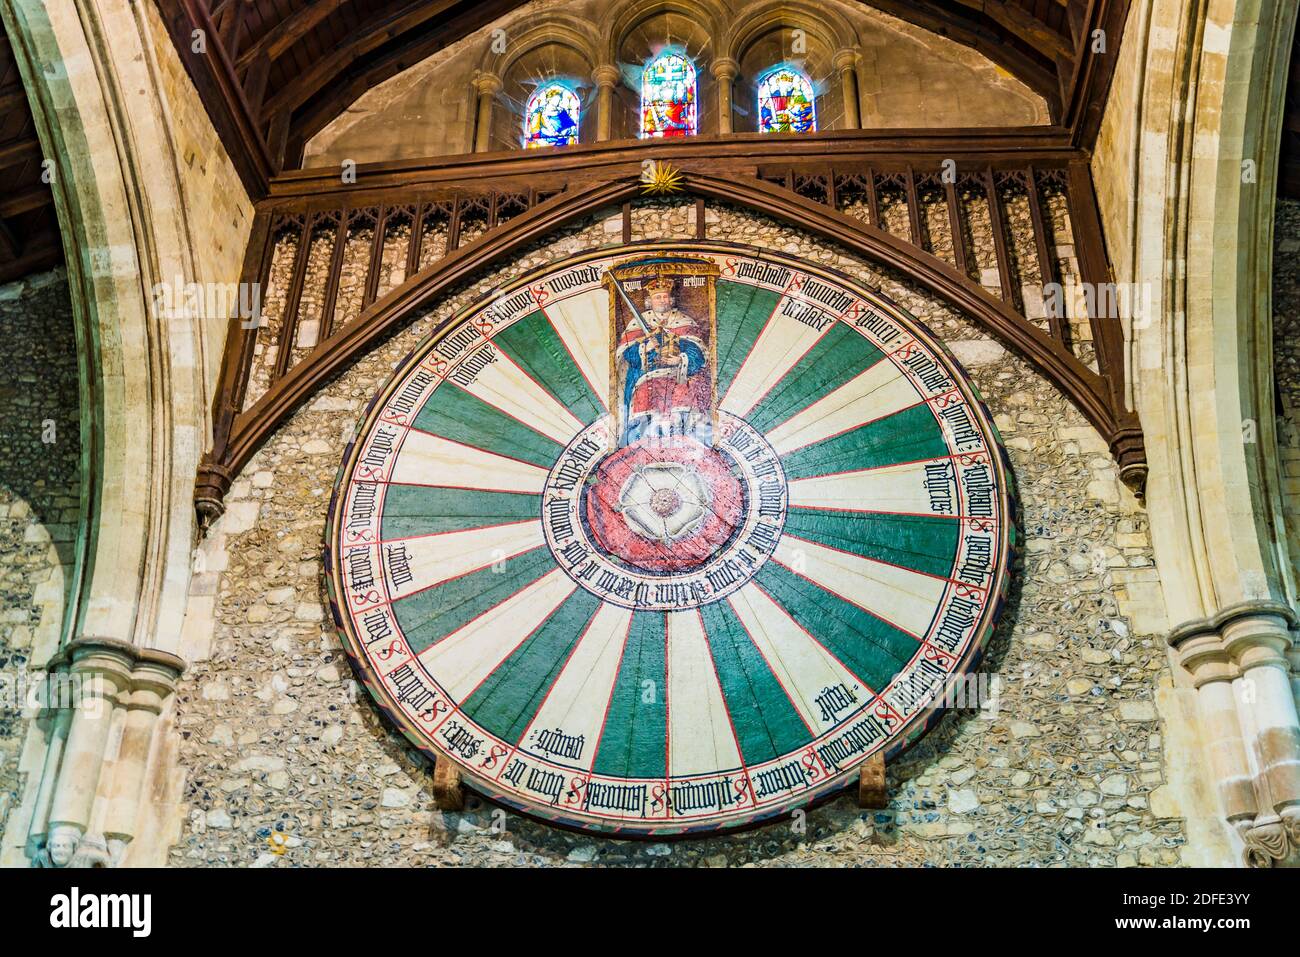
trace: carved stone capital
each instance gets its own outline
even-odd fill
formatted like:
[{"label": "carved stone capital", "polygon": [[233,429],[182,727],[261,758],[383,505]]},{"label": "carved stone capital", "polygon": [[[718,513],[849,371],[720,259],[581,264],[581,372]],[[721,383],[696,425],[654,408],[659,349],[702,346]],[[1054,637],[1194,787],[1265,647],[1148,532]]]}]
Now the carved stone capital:
[{"label": "carved stone capital", "polygon": [[727,81],[732,80],[739,74],[739,63],[731,57],[719,57],[712,60],[710,67],[710,73],[714,78]]},{"label": "carved stone capital", "polygon": [[603,64],[595,68],[592,74],[592,80],[596,83],[598,87],[613,87],[619,84],[622,78],[622,74],[620,70],[617,66],[610,64]]},{"label": "carved stone capital", "polygon": [[843,48],[836,52],[833,57],[833,64],[836,69],[841,72],[854,69],[858,61],[859,57],[858,50],[851,48]]},{"label": "carved stone capital", "polygon": [[134,690],[137,685],[155,686],[169,694],[186,667],[185,661],[176,655],[161,650],[144,648],[116,639],[85,635],[71,641],[52,656],[47,665],[47,670],[66,669],[76,673],[96,672],[121,679],[125,689]]},{"label": "carved stone capital", "polygon": [[1220,635],[1213,629],[1190,629],[1185,624],[1186,632],[1177,629],[1169,635],[1169,644],[1175,651],[1178,661],[1191,674],[1193,685],[1198,689],[1208,683],[1218,681],[1231,681],[1240,675],[1240,670],[1224,646]]},{"label": "carved stone capital", "polygon": [[[57,745],[49,746],[27,842],[33,867],[117,867],[138,831],[141,803],[153,790],[149,772],[156,736],[168,723],[160,719],[186,663],[173,654],[109,638],[82,636],[66,644],[47,662],[48,671],[83,680],[72,689],[76,698],[46,702],[62,730]],[[111,728],[120,728],[117,744],[109,745]]]},{"label": "carved stone capital", "polygon": [[1290,682],[1290,653],[1297,614],[1285,603],[1262,599],[1240,602],[1206,618],[1189,621],[1173,629],[1167,640],[1177,659],[1189,672],[1201,698],[1203,729],[1225,818],[1243,843],[1243,863],[1255,867],[1300,864],[1300,740]]},{"label": "carved stone capital", "polygon": [[479,95],[493,95],[501,91],[503,87],[502,81],[500,77],[494,73],[484,71],[479,73],[474,80],[475,88]]},{"label": "carved stone capital", "polygon": [[1268,664],[1289,670],[1289,662],[1286,656],[1291,644],[1291,631],[1297,620],[1295,612],[1285,604],[1270,600],[1251,600],[1230,606],[1213,616],[1183,623],[1170,632],[1168,642],[1180,662],[1192,675],[1194,684],[1198,687],[1210,681],[1235,679],[1246,669]]},{"label": "carved stone capital", "polygon": [[1244,670],[1262,665],[1276,666],[1286,672],[1290,666],[1286,656],[1291,644],[1291,630],[1296,622],[1296,614],[1289,606],[1276,602],[1249,602],[1228,609],[1220,615],[1219,627],[1222,634],[1225,647]]}]

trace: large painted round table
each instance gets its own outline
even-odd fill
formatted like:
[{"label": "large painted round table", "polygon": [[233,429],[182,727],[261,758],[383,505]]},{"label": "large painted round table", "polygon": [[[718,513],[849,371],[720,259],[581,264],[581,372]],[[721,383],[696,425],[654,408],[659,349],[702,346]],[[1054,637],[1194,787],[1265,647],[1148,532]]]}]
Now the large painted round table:
[{"label": "large painted round table", "polygon": [[570,259],[512,283],[436,329],[375,396],[347,450],[334,491],[325,543],[331,603],[348,654],[382,711],[435,760],[454,760],[468,785],[493,801],[560,825],[626,836],[690,834],[744,825],[790,812],[848,784],[869,755],[897,752],[924,732],[977,661],[1004,597],[1014,537],[1010,480],[996,432],[964,372],[916,321],[876,292],[813,264],[746,247],[684,241],[608,248]]}]

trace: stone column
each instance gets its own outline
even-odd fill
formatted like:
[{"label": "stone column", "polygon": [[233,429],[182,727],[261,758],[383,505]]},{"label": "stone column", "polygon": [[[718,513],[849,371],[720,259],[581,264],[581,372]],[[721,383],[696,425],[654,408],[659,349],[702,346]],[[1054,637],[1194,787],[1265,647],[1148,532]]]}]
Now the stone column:
[{"label": "stone column", "polygon": [[107,803],[102,828],[110,848],[126,846],[138,833],[140,810],[151,782],[153,746],[163,712],[167,708],[184,664],[180,660],[158,655],[146,655],[136,658],[130,677],[130,684],[121,704],[124,711],[122,736],[117,753],[113,778],[107,793]]},{"label": "stone column", "polygon": [[1300,720],[1290,686],[1290,664],[1287,657],[1297,619],[1291,607],[1280,606],[1259,608],[1223,626],[1224,644],[1242,669],[1238,696],[1244,721],[1249,721],[1248,757],[1261,812],[1252,823],[1237,828],[1247,848],[1248,862],[1258,867],[1283,863],[1300,863]]},{"label": "stone column", "polygon": [[[50,812],[59,770],[63,761],[74,710],[61,704],[57,706],[46,706],[46,712],[33,723],[33,750],[43,749],[41,765],[38,770],[39,783],[28,809],[29,821],[23,843],[23,859],[35,859],[45,846],[49,828]],[[43,737],[35,738],[42,732],[42,725],[46,730]]]},{"label": "stone column", "polygon": [[[154,307],[157,285],[237,282],[238,258],[220,254],[193,197],[221,193],[242,211],[252,207],[231,165],[215,154],[202,174],[180,157],[174,117],[184,116],[198,142],[219,144],[190,86],[172,87],[166,77],[185,75],[156,6],[125,0],[51,4],[36,0],[7,0],[0,10],[28,96],[43,154],[56,164],[51,185],[67,255],[68,281],[81,356],[83,482],[98,491],[84,503],[76,564],[67,587],[77,631],[61,635],[61,651],[32,665],[91,686],[90,700],[68,708],[51,702],[28,725],[20,766],[27,774],[0,844],[0,866],[67,863],[75,851],[83,862],[161,864],[178,834],[174,811],[182,775],[173,765],[155,767],[175,750],[158,736],[170,729],[151,712],[171,698],[155,671],[176,676],[185,663],[176,655],[183,631],[195,528],[193,493],[199,458],[210,437],[211,382],[204,356],[220,353],[225,325],[197,316],[170,317]],[[138,831],[151,835],[115,858],[99,830],[112,827],[119,852]],[[234,228],[221,242],[243,245]]]},{"label": "stone column", "polygon": [[1212,618],[1188,623],[1171,632],[1169,642],[1179,663],[1191,673],[1197,691],[1202,740],[1217,787],[1224,816],[1243,842],[1245,862],[1257,867],[1292,861],[1300,854],[1300,726],[1289,680],[1290,666],[1287,656],[1297,618],[1291,607],[1270,601],[1241,602]]},{"label": "stone column", "polygon": [[118,696],[129,686],[130,660],[119,646],[83,641],[65,663],[51,662],[52,685],[61,693],[69,692],[73,695],[71,724],[49,813],[48,830],[52,835],[61,828],[75,828],[80,837],[90,830],[106,752],[114,722]]},{"label": "stone column", "polygon": [[615,65],[605,64],[598,67],[593,71],[592,78],[597,87],[597,124],[596,139],[600,142],[608,141],[612,135],[614,101],[614,91],[621,79],[621,72]]},{"label": "stone column", "polygon": [[1197,709],[1202,730],[1201,743],[1209,764],[1212,780],[1216,781],[1225,818],[1231,823],[1253,819],[1258,809],[1250,779],[1242,727],[1238,712],[1234,682],[1240,677],[1240,670],[1223,644],[1221,636],[1210,622],[1197,622],[1170,633],[1169,643],[1178,661],[1190,674],[1197,693]]},{"label": "stone column", "polygon": [[154,765],[156,721],[168,703],[185,663],[175,656],[108,639],[81,638],[69,644],[49,662],[49,690],[61,706],[55,720],[67,728],[65,745],[47,747],[40,788],[28,829],[26,847],[34,864],[49,867],[68,866],[78,854],[84,863],[117,865],[140,830],[146,789],[164,790],[170,769]]},{"label": "stone column", "polygon": [[718,131],[721,135],[733,132],[733,82],[738,73],[739,65],[735,60],[729,57],[721,57],[713,60],[710,69],[712,75],[717,82]]},{"label": "stone column", "polygon": [[491,138],[494,101],[496,94],[502,90],[502,81],[495,73],[482,72],[476,78],[474,83],[477,94],[477,115],[474,148],[474,152],[488,152],[491,148]]},{"label": "stone column", "polygon": [[[1300,863],[1300,730],[1290,676],[1297,595],[1284,530],[1288,522],[1278,492],[1281,482],[1274,434],[1270,307],[1271,231],[1286,79],[1297,5],[1286,0],[1224,0],[1190,5],[1178,0],[1144,0],[1131,6],[1126,35],[1139,38],[1135,68],[1119,73],[1110,93],[1094,172],[1118,282],[1134,284],[1148,304],[1129,326],[1132,396],[1142,424],[1149,466],[1146,503],[1170,634],[1176,693],[1194,696],[1201,760],[1190,770],[1217,800],[1220,827],[1200,839],[1217,857],[1256,866]],[[1258,172],[1252,179],[1241,176],[1246,163]],[[1258,432],[1243,436],[1247,422]]]},{"label": "stone column", "polygon": [[858,57],[857,51],[845,47],[836,53],[833,60],[834,67],[839,72],[844,106],[844,124],[846,129],[857,129],[861,128],[860,109],[856,69]]}]

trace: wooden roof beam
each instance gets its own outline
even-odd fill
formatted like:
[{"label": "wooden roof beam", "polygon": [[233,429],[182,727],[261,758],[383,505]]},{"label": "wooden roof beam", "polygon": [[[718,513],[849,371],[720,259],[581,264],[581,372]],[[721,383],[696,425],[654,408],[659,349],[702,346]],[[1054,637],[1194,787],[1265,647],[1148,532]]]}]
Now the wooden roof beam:
[{"label": "wooden roof beam", "polygon": [[472,32],[493,21],[517,5],[517,0],[484,0],[471,9],[437,25],[432,25],[416,35],[402,38],[402,42],[376,53],[375,57],[363,63],[354,63],[331,83],[328,94],[314,99],[295,117],[293,138],[302,145],[370,88],[416,64]]},{"label": "wooden roof beam", "polygon": [[367,24],[367,28],[323,58],[268,100],[265,105],[264,116],[270,116],[287,110],[293,111],[327,84],[335,82],[353,61],[439,16],[458,4],[460,0],[413,0],[387,16]]},{"label": "wooden roof beam", "polygon": [[1080,42],[1086,27],[1087,13],[1087,0],[1066,0],[1065,5],[1067,20],[1071,32],[1071,36],[1076,45]]},{"label": "wooden roof beam", "polygon": [[1036,49],[1046,57],[1054,61],[1073,58],[1073,49],[1066,37],[1021,7],[1003,0],[956,0],[960,5],[983,13],[995,22]]},{"label": "wooden roof beam", "polygon": [[242,73],[257,57],[263,54],[273,61],[287,52],[305,36],[350,0],[317,0],[281,21],[240,54],[236,62],[237,70]]},{"label": "wooden roof beam", "polygon": [[1278,190],[1279,194],[1295,199],[1300,199],[1300,160],[1291,160],[1280,163],[1278,175]]},{"label": "wooden roof beam", "polygon": [[21,107],[25,105],[27,101],[26,93],[23,87],[17,86],[4,91],[0,92],[0,114],[6,113],[12,109]]},{"label": "wooden roof beam", "polygon": [[0,218],[10,218],[53,204],[53,193],[47,185],[42,185],[21,193],[0,197]]},{"label": "wooden roof beam", "polygon": [[34,158],[40,157],[42,153],[39,141],[34,137],[14,141],[0,146],[0,170]]},{"label": "wooden roof beam", "polygon": [[20,245],[7,225],[0,219],[0,262],[12,261],[17,259],[20,253]]},{"label": "wooden roof beam", "polygon": [[25,249],[18,258],[7,262],[0,262],[0,283],[6,283],[23,277],[29,274],[50,269],[63,260],[63,250],[57,236],[50,240],[46,240],[35,246]]},{"label": "wooden roof beam", "polygon": [[[1075,145],[1090,150],[1095,143],[1100,129],[1102,116],[1124,36],[1130,0],[1091,0],[1088,6],[1088,19],[1084,26],[1085,41],[1079,47],[1078,55],[1071,60],[1072,68],[1068,78],[1063,76],[1062,95],[1064,106],[1061,122],[1073,130]],[[1094,30],[1101,30],[1105,38],[1105,53],[1096,53],[1087,38],[1092,36]]]},{"label": "wooden roof beam", "polygon": [[202,29],[210,36],[217,36],[217,30],[201,0],[155,0],[176,49],[203,102],[209,117],[227,150],[246,191],[255,199],[265,194],[268,182],[274,170],[267,144],[259,128],[254,112],[249,106],[229,55],[220,42],[209,43],[204,53],[194,52],[190,35],[196,29]]}]

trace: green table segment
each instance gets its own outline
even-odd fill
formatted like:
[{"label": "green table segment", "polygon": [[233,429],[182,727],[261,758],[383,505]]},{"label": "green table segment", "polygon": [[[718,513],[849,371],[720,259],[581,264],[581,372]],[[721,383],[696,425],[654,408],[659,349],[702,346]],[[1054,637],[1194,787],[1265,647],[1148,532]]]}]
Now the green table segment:
[{"label": "green table segment", "polygon": [[962,370],[919,324],[879,294],[813,264],[746,247],[701,242],[644,244],[593,251],[525,277],[436,330],[375,397],[339,470],[327,531],[328,578],[334,617],[359,675],[389,718],[434,759],[456,761],[467,784],[494,801],[562,825],[627,836],[703,833],[778,816],[845,786],[872,753],[894,753],[921,735],[941,706],[970,704],[964,683],[1001,609],[1014,541],[1010,480],[995,430]]}]

